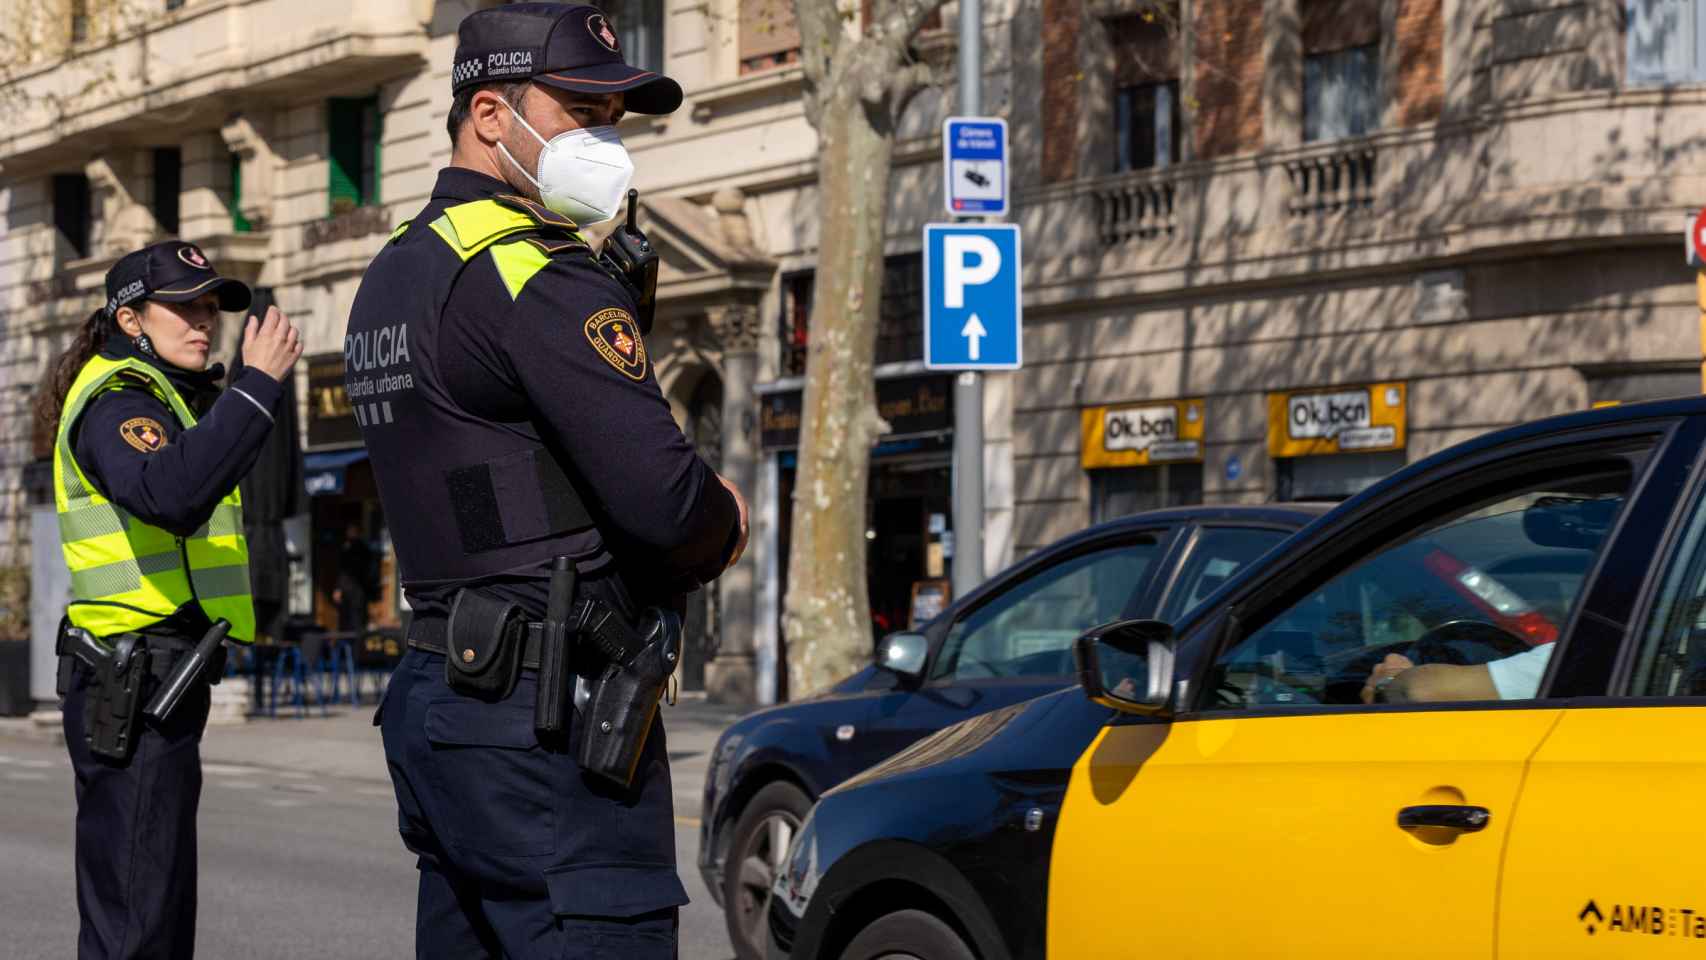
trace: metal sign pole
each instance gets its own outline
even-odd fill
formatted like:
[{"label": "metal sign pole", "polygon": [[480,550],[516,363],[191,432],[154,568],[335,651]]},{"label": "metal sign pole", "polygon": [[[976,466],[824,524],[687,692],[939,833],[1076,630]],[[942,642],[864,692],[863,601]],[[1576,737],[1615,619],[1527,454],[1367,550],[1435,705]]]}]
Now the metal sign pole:
[{"label": "metal sign pole", "polygon": [[[956,374],[954,394],[954,472],[952,585],[954,598],[964,597],[984,579],[984,490],[983,389],[982,374],[967,369]],[[973,117],[981,114],[981,0],[960,0],[959,26],[958,114]]]}]

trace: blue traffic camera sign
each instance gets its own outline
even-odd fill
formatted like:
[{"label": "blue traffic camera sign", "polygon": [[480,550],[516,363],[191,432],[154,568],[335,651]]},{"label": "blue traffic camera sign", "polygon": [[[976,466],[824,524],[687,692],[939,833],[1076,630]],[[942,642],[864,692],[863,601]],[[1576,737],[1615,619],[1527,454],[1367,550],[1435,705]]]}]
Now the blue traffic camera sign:
[{"label": "blue traffic camera sign", "polygon": [[1006,120],[998,118],[970,117],[949,117],[944,120],[942,140],[943,144],[944,198],[947,213],[957,216],[1005,216],[1008,211],[1008,144]]},{"label": "blue traffic camera sign", "polygon": [[1017,224],[929,224],[924,227],[925,363],[930,369],[1018,369],[1022,361],[1021,237]]}]

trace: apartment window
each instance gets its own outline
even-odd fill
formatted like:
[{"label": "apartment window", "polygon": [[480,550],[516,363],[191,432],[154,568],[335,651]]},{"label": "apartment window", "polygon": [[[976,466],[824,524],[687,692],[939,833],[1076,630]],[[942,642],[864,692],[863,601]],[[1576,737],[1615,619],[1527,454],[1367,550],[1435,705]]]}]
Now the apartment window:
[{"label": "apartment window", "polygon": [[70,36],[72,43],[79,43],[89,39],[90,21],[87,0],[72,0],[69,4],[69,24]]},{"label": "apartment window", "polygon": [[74,260],[89,256],[92,211],[89,181],[84,174],[62,174],[54,176],[52,181],[54,222],[57,229],[66,240],[74,253]]},{"label": "apartment window", "polygon": [[1151,13],[1110,18],[1105,25],[1115,65],[1115,117],[1116,140],[1115,171],[1122,171],[1163,167],[1180,160],[1181,127],[1180,123],[1177,39],[1167,27],[1168,18]]},{"label": "apartment window", "polygon": [[791,0],[741,0],[739,27],[739,70],[742,75],[798,62],[800,37]]},{"label": "apartment window", "polygon": [[182,162],[179,148],[158,148],[153,151],[153,196],[152,208],[159,228],[164,234],[175,235],[180,232],[180,203]]},{"label": "apartment window", "polygon": [[379,203],[379,188],[381,123],[377,95],[363,98],[332,98],[328,102],[329,207],[333,215],[358,207]]},{"label": "apartment window", "polygon": [[184,7],[186,0],[166,0],[165,5],[165,9],[169,11],[180,9]]},{"label": "apartment window", "polygon": [[1652,86],[1706,81],[1706,0],[1627,0],[1628,16],[1625,41],[1628,84],[1638,86]]},{"label": "apartment window", "polygon": [[254,227],[242,212],[243,186],[241,157],[237,154],[233,153],[228,155],[228,166],[230,187],[228,209],[231,218],[233,233],[251,233]]},{"label": "apartment window", "polygon": [[[908,254],[885,258],[875,357],[877,365],[923,359],[922,285],[922,259],[920,254]],[[803,375],[806,368],[814,272],[807,271],[784,276],[782,286],[782,312],[779,331],[784,375]]]},{"label": "apartment window", "polygon": [[1163,167],[1179,161],[1179,123],[1178,86],[1176,82],[1149,84],[1120,88],[1116,94],[1116,117],[1117,139],[1116,172]]},{"label": "apartment window", "polygon": [[664,0],[604,0],[598,5],[607,15],[615,30],[626,61],[631,65],[641,69],[662,72],[664,68]]},{"label": "apartment window", "polygon": [[1304,0],[1302,31],[1304,58],[1303,97],[1303,139],[1310,142],[1360,136],[1378,129],[1380,122],[1379,72],[1380,22],[1379,0]]}]

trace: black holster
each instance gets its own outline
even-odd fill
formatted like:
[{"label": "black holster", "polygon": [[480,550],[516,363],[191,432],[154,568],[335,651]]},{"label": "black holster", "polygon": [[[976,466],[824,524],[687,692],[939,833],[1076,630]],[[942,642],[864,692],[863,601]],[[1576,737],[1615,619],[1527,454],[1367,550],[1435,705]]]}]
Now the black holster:
[{"label": "black holster", "polygon": [[[583,717],[578,759],[582,769],[626,788],[630,786],[659,703],[681,654],[681,620],[675,612],[653,607],[647,611],[627,658],[610,657],[594,682]],[[601,605],[587,605],[581,631],[590,640],[626,629],[616,612]],[[609,643],[596,644],[609,653]]]},{"label": "black holster", "polygon": [[93,755],[121,763],[128,763],[140,738],[144,680],[149,675],[150,655],[139,634],[129,633],[113,638],[111,650],[102,647],[86,633],[62,624],[56,647],[60,657],[58,685],[63,692],[69,692],[72,659],[82,660],[93,676],[84,700],[83,723],[86,743]]}]

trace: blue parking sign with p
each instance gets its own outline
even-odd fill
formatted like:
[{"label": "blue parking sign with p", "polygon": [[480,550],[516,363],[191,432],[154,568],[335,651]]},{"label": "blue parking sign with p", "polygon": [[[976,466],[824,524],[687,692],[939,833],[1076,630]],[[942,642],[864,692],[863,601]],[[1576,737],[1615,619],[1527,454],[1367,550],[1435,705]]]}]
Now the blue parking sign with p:
[{"label": "blue parking sign with p", "polygon": [[925,362],[930,369],[1018,369],[1022,360],[1021,311],[1021,240],[1017,224],[928,224],[924,229],[925,317]]}]

